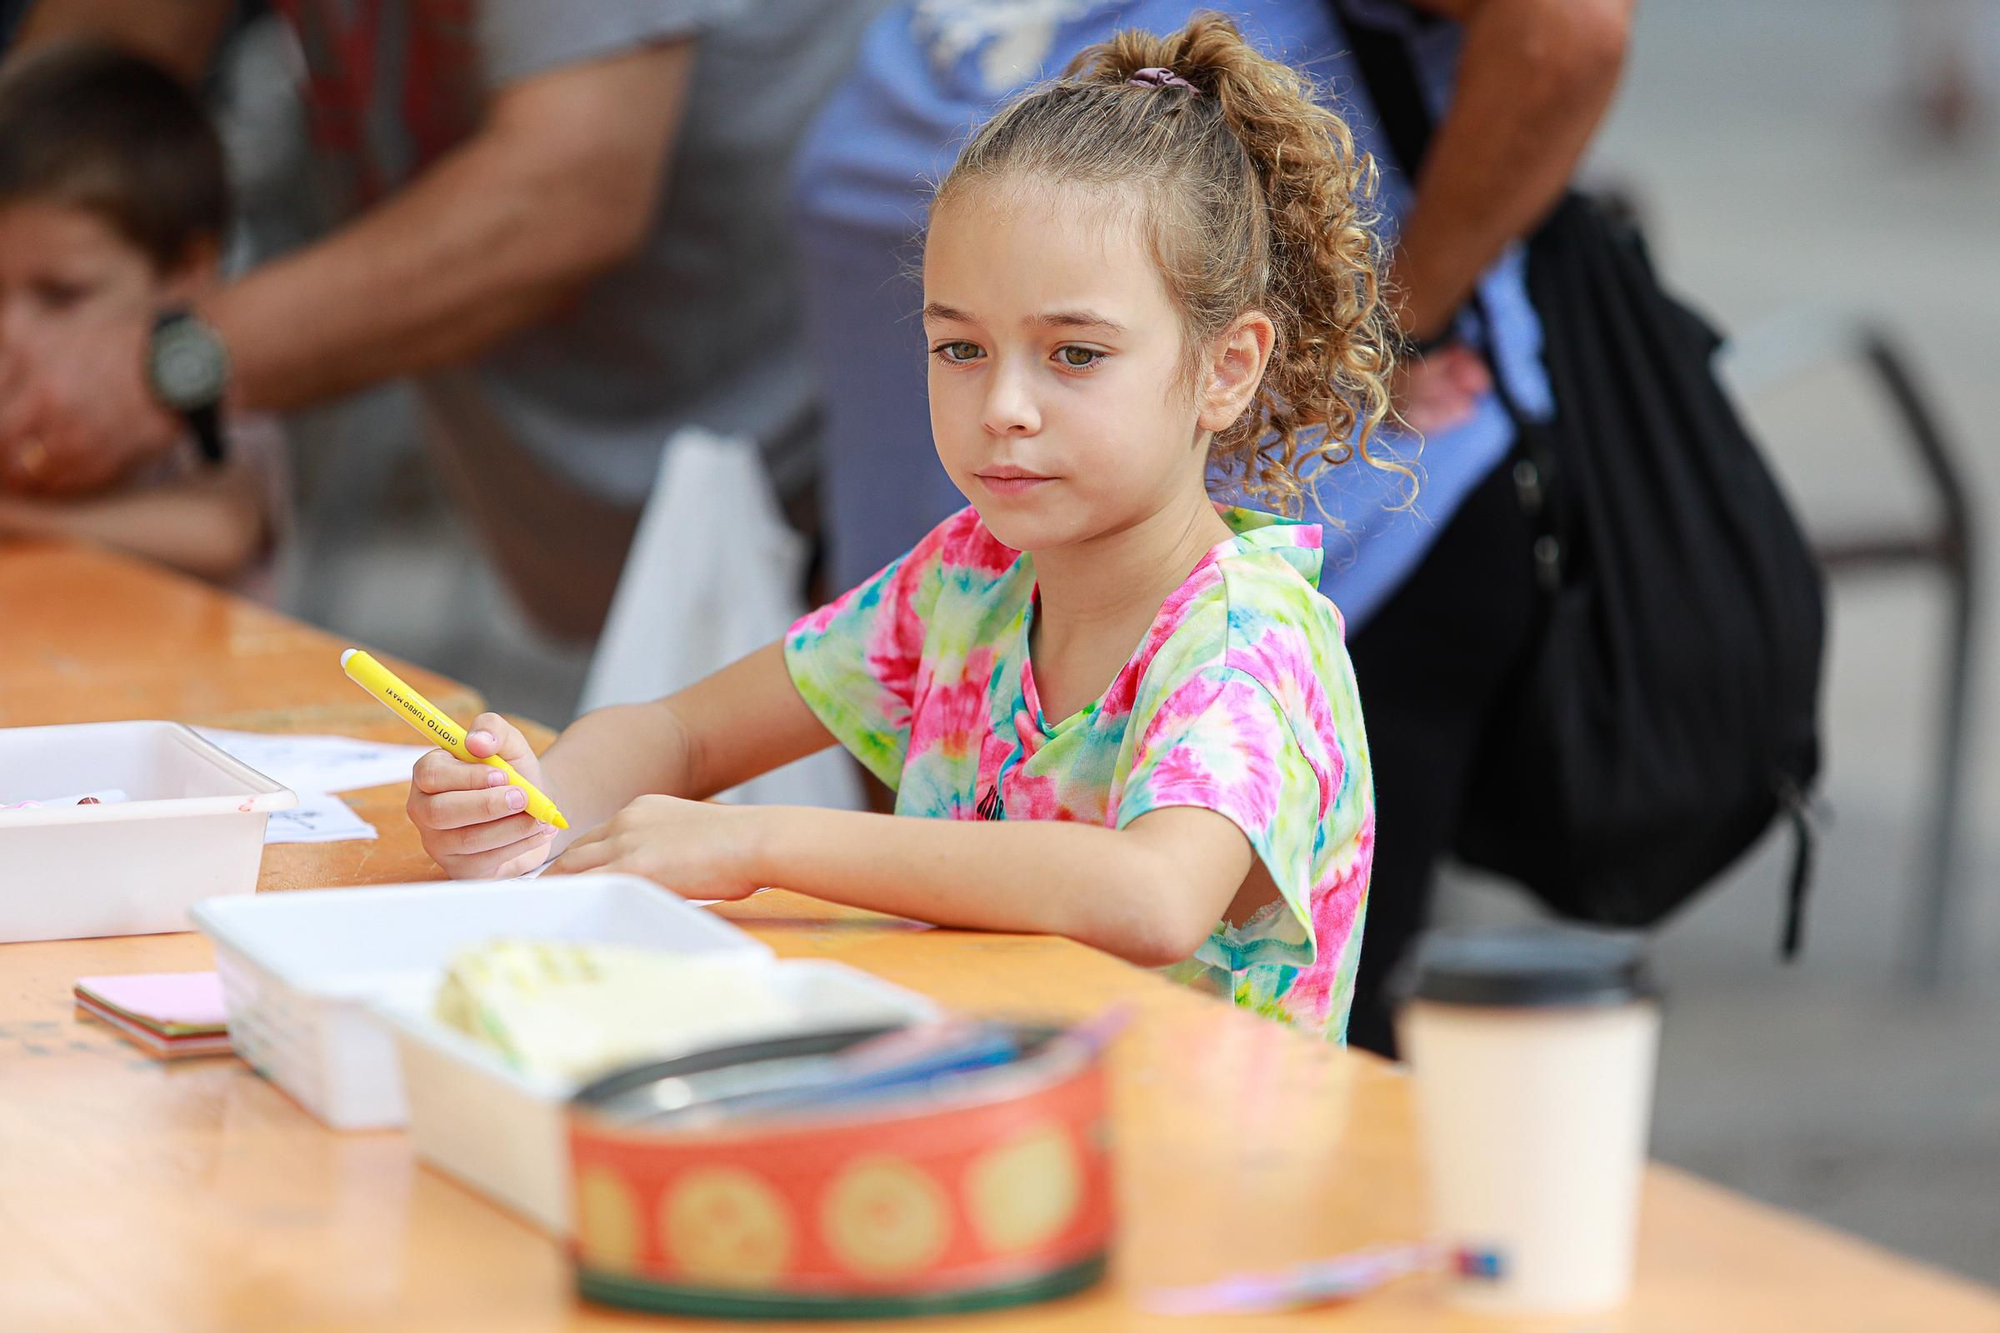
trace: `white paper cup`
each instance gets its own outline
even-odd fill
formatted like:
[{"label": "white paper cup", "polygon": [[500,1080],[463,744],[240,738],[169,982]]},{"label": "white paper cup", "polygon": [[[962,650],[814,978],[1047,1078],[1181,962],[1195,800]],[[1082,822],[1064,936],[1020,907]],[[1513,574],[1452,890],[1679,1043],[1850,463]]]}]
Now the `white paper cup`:
[{"label": "white paper cup", "polygon": [[1629,1292],[1659,1030],[1658,1005],[1636,943],[1628,938],[1558,926],[1524,930],[1435,933],[1424,942],[1399,1020],[1402,1049],[1414,1068],[1435,1236],[1453,1257],[1448,1297],[1464,1309],[1491,1314],[1578,1314],[1617,1306]]}]

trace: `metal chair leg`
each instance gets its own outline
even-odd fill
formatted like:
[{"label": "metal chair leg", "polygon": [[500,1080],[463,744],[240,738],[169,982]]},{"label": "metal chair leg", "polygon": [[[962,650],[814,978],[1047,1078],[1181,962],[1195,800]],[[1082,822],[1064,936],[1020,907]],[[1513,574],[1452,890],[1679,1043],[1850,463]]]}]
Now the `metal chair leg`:
[{"label": "metal chair leg", "polygon": [[1981,626],[1978,518],[1952,449],[1902,350],[1884,328],[1859,318],[1823,311],[1798,311],[1730,344],[1725,366],[1738,392],[1751,393],[1820,363],[1859,360],[1885,395],[1936,496],[1941,518],[1929,529],[1815,543],[1829,575],[1919,565],[1937,570],[1949,583],[1951,598],[1938,705],[1936,754],[1911,918],[1903,945],[1903,973],[1913,984],[1930,991],[1948,984],[1959,966],[1965,911],[1959,850],[1972,711],[1973,665]]},{"label": "metal chair leg", "polygon": [[1883,331],[1874,328],[1864,333],[1864,354],[1902,419],[1934,485],[1943,510],[1938,539],[1938,560],[1952,587],[1951,621],[1939,703],[1937,753],[1927,841],[1922,854],[1927,870],[1919,881],[1917,913],[1905,941],[1905,970],[1911,981],[1926,989],[1937,989],[1953,978],[1960,963],[1965,910],[1964,883],[1957,860],[1963,812],[1972,669],[1978,623],[1978,585],[1973,517],[1967,492],[1933,412],[1917,387],[1907,362]]}]

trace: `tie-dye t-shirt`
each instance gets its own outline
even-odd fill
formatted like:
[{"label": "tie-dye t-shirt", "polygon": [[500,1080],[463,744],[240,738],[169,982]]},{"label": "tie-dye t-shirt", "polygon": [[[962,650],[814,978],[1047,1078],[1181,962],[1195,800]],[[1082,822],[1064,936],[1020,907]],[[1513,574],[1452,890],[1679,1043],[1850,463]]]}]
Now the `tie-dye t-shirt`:
[{"label": "tie-dye t-shirt", "polygon": [[1374,807],[1367,744],[1338,612],[1315,589],[1321,565],[1320,528],[1244,509],[1218,509],[1236,535],[1212,548],[1163,605],[1142,645],[1101,697],[1070,717],[1052,722],[1042,715],[1028,653],[1036,601],[1033,559],[998,542],[969,507],[947,520],[873,578],[794,624],[785,641],[786,664],[801,695],[837,740],[896,792],[897,814],[929,817],[1075,820],[1119,828],[1157,808],[1192,805],[1220,812],[1243,831],[1282,895],[1242,924],[1221,922],[1192,958],[1166,970],[1172,977],[1231,996],[1236,1003],[1335,1039],[1344,1039],[1373,851]]}]

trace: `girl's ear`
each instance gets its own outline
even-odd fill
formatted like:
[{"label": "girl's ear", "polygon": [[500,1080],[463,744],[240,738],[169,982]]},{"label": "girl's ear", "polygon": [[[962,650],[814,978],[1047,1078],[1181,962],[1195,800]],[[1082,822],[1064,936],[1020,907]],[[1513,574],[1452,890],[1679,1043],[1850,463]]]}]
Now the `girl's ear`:
[{"label": "girl's ear", "polygon": [[1197,423],[1202,430],[1212,433],[1219,432],[1234,424],[1251,403],[1260,384],[1275,342],[1275,328],[1268,315],[1255,310],[1239,315],[1212,345],[1213,351],[1206,366],[1197,399]]}]

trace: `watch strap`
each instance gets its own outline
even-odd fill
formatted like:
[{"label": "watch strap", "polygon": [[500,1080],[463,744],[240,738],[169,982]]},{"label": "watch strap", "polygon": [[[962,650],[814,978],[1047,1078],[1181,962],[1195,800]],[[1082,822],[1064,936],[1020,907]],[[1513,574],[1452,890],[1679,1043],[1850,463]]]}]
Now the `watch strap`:
[{"label": "watch strap", "polygon": [[210,464],[221,464],[225,458],[225,447],[222,426],[222,413],[219,403],[191,409],[183,414],[204,461]]}]

